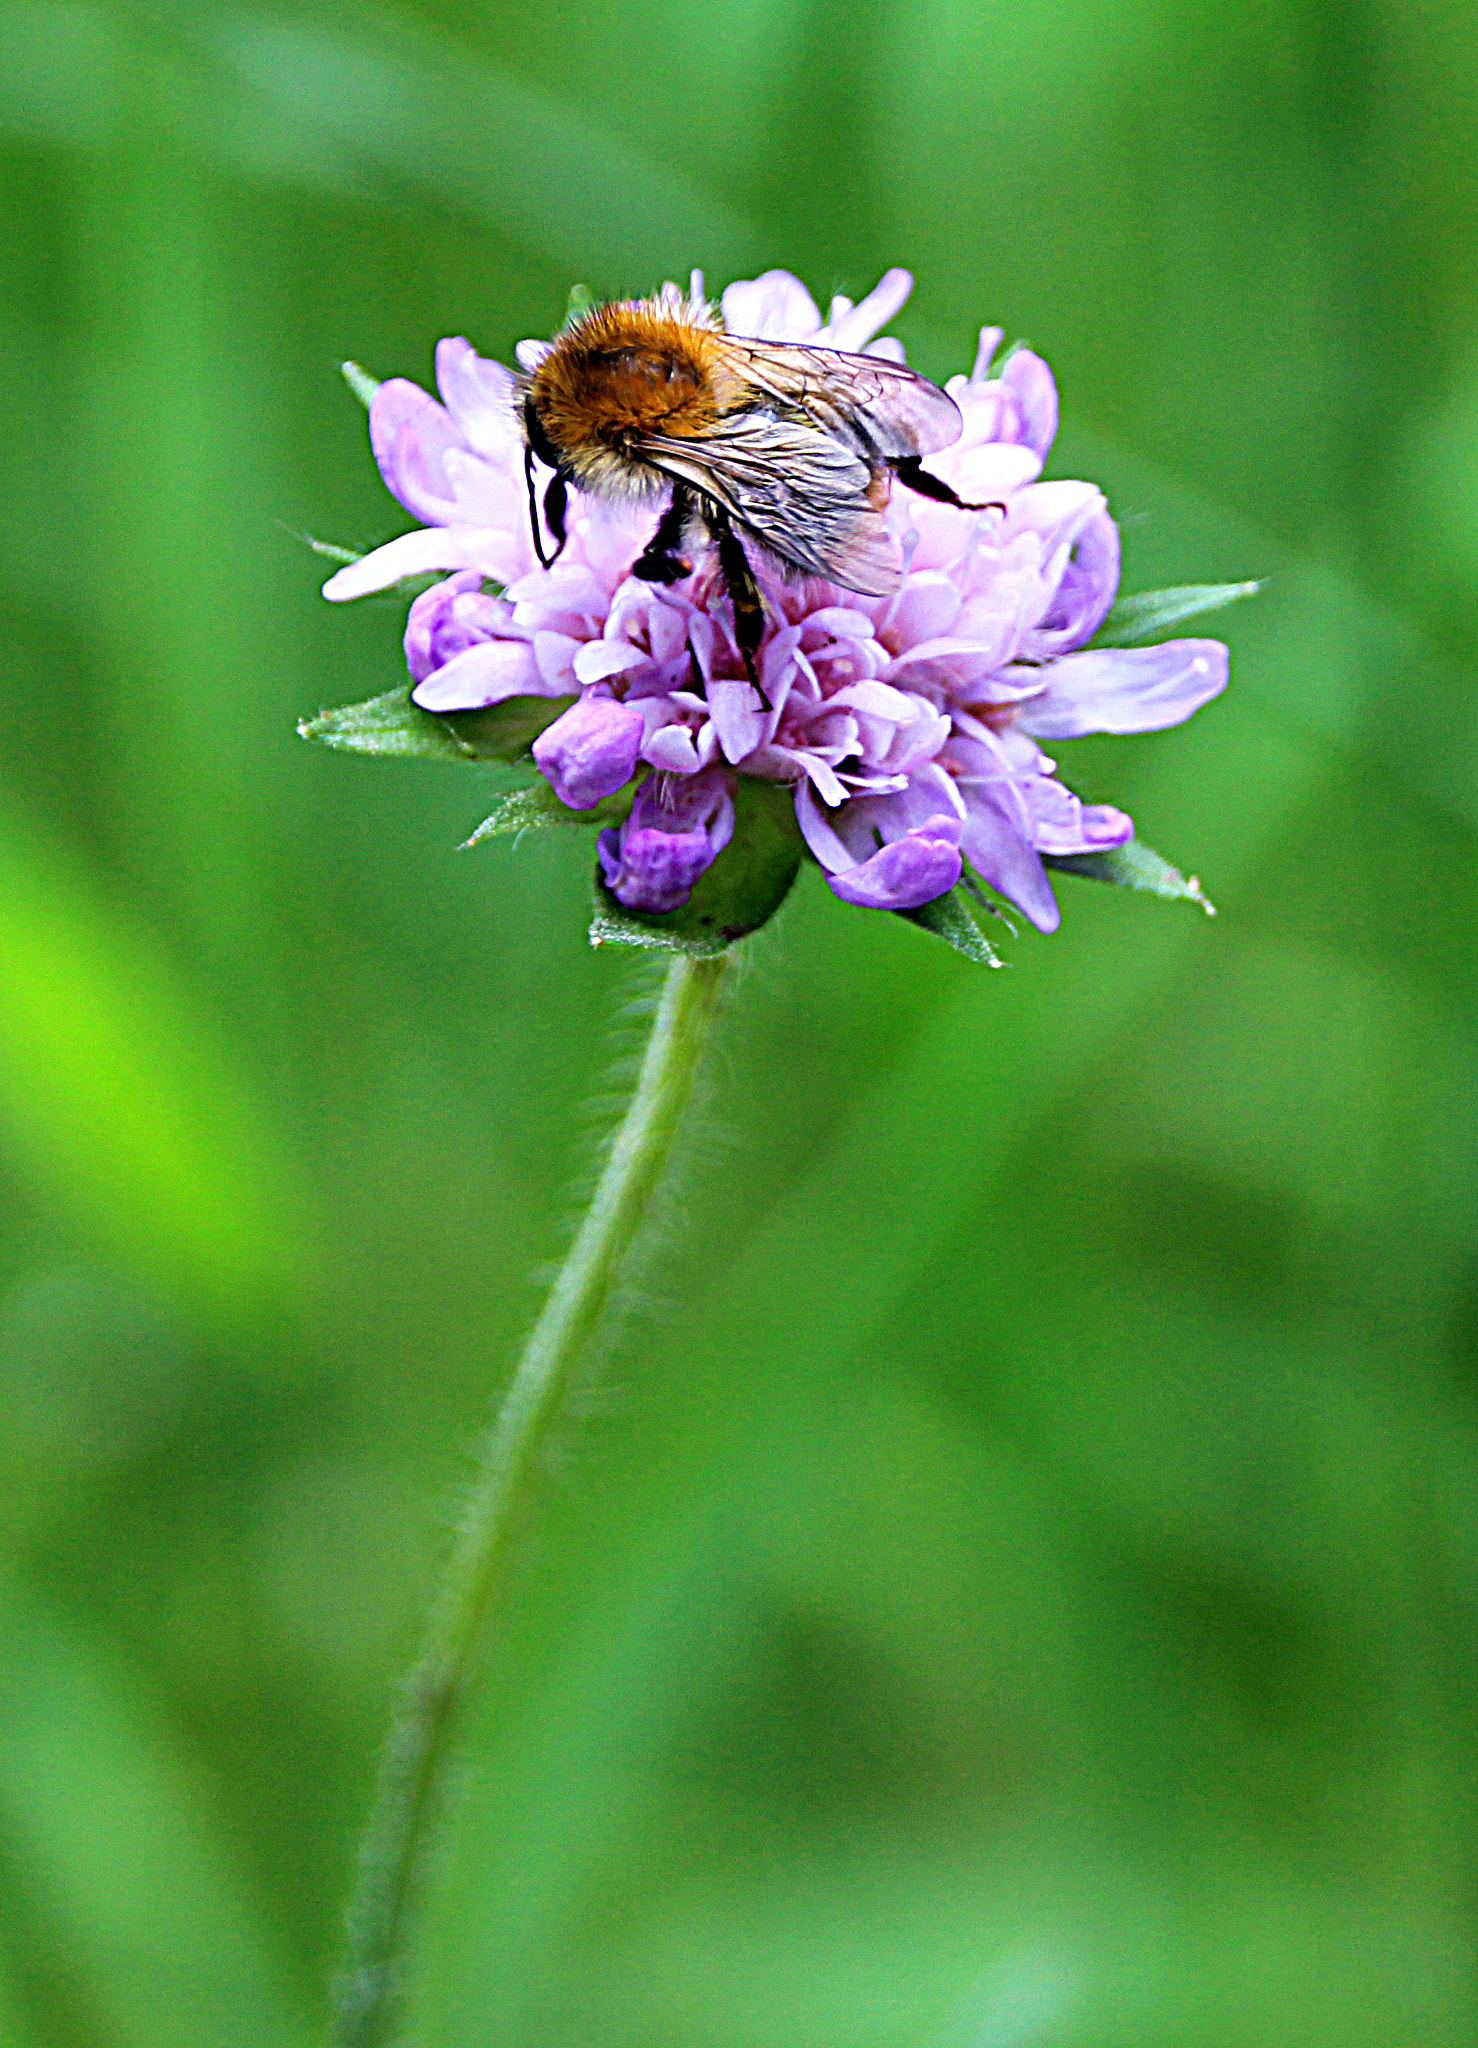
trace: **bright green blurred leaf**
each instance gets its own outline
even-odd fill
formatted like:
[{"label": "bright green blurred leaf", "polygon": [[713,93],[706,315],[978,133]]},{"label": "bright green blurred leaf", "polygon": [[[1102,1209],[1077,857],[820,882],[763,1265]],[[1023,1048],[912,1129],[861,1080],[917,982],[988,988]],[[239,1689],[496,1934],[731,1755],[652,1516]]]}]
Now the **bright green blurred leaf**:
[{"label": "bright green blurred leaf", "polygon": [[52,1965],[81,1980],[119,2048],[302,2048],[308,2033],[287,1997],[269,1931],[202,1784],[182,1763],[179,1734],[165,1729],[104,1652],[41,1607],[12,1593],[0,1607],[0,1838],[27,1886],[24,1910],[32,1943],[53,1950]]},{"label": "bright green blurred leaf", "polygon": [[195,993],[147,933],[98,889],[79,867],[11,817],[0,816],[0,1124],[13,1157],[84,1231],[158,1277],[198,1295],[239,1301],[264,1289],[274,1293],[304,1268],[300,1209],[244,1072]]}]

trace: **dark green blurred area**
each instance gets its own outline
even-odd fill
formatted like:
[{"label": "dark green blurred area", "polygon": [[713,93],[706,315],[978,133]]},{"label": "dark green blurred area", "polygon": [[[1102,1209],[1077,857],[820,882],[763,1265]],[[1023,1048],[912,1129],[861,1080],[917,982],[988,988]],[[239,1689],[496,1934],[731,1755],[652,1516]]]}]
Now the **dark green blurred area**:
[{"label": "dark green blurred area", "polygon": [[425,2048],[1440,2048],[1477,2041],[1478,1265],[1473,1169],[1478,423],[1478,14],[1449,0],[1211,6],[1203,0],[638,0],[541,8],[139,7],[19,0],[0,9],[5,662],[0,818],[0,2042],[7,2048],[299,2048],[315,2035],[390,1686],[410,1648],[471,1440],[536,1302],[651,970],[585,944],[588,842],[569,833],[455,853],[486,806],[482,771],[359,762],[303,747],[294,719],[397,680],[398,610],[331,611],[292,528],[363,546],[409,524],[379,486],[338,359],[424,378],[444,332],[498,354],[558,323],[571,282],[639,290],[703,264],[713,284],[778,263],[856,297],[893,261],[920,278],[900,331],[931,374],[967,366],[985,319],[1050,356],[1066,399],[1055,472],[1100,477],[1126,527],[1126,588],[1262,574],[1266,596],[1229,617],[1234,689],[1183,732],[1065,749],[1069,779],[1133,809],[1146,839],[1206,881],[1220,920],[1064,881],[1065,929],[984,975],[899,920],[846,910],[810,879],[751,952],[673,1218],[623,1334],[569,1425],[509,1621],[491,1648],[415,2005]]}]

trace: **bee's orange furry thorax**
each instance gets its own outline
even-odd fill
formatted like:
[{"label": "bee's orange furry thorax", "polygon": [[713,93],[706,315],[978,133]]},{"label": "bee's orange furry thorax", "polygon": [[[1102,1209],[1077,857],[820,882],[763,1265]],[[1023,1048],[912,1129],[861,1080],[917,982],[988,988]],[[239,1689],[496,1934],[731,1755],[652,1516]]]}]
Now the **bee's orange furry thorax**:
[{"label": "bee's orange furry thorax", "polygon": [[649,434],[683,439],[704,432],[718,419],[719,332],[659,303],[624,303],[600,306],[563,333],[531,376],[528,394],[551,441],[566,456],[576,474]]}]

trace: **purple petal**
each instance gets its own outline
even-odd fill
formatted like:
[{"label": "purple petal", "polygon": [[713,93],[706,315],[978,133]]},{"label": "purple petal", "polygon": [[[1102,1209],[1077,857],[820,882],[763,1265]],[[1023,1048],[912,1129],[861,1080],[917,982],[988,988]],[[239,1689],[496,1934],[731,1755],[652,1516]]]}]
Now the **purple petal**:
[{"label": "purple petal", "polygon": [[614,834],[609,828],[600,835],[598,850],[608,886],[626,908],[662,914],[685,905],[695,883],[712,863],[713,856],[705,833],[671,834],[647,827],[630,833]]},{"label": "purple petal", "polygon": [[1181,722],[1224,689],[1228,675],[1228,651],[1224,644],[1208,639],[1182,639],[1147,648],[1093,650],[1064,655],[1043,672],[1046,687],[1021,713],[1022,728],[1040,738],[1058,740],[1096,732],[1123,734],[1161,729]]},{"label": "purple petal", "polygon": [[410,606],[404,638],[407,665],[414,680],[420,683],[466,649],[499,636],[509,624],[512,608],[501,600],[483,593],[480,573],[464,570],[421,593]]},{"label": "purple petal", "polygon": [[475,566],[468,561],[478,539],[465,529],[431,526],[401,535],[334,573],[323,585],[322,596],[334,602],[347,602],[383,589],[405,577],[437,570],[455,570]]},{"label": "purple petal", "polygon": [[901,308],[912,293],[914,282],[912,274],[904,269],[895,267],[889,269],[870,293],[858,304],[838,313],[835,302],[827,323],[812,336],[814,343],[847,352],[859,352]]},{"label": "purple petal", "polygon": [[1097,630],[1110,609],[1117,591],[1120,571],[1120,543],[1118,527],[1105,506],[1090,519],[1077,538],[1070,559],[1047,610],[1039,622],[1022,640],[1021,655],[1032,662],[1046,662],[1083,645]]},{"label": "purple petal", "polygon": [[965,855],[982,878],[1019,907],[1041,931],[1052,932],[1060,921],[1060,913],[1042,862],[1027,836],[1027,826],[1020,800],[1006,780],[972,786],[966,793],[968,815],[960,838]]},{"label": "purple petal", "polygon": [[387,486],[412,515],[430,525],[449,525],[457,519],[456,491],[446,473],[446,457],[452,449],[465,449],[465,443],[450,415],[417,385],[398,377],[379,384],[370,406],[369,425],[372,449]]},{"label": "purple petal", "polygon": [[692,776],[651,775],[638,791],[630,817],[620,828],[603,830],[596,849],[608,888],[626,908],[660,914],[682,907],[697,880],[733,837],[735,813],[728,775],[719,769]]},{"label": "purple petal", "polygon": [[646,726],[641,711],[607,697],[589,697],[570,707],[535,739],[532,749],[535,763],[562,802],[574,810],[587,810],[622,787],[634,773]]},{"label": "purple petal", "polygon": [[1043,854],[1068,855],[1093,852],[1124,843],[1134,835],[1132,818],[1110,805],[1086,806],[1055,777],[1044,775],[1019,776],[1016,786],[1026,806],[1035,848]]},{"label": "purple petal", "polygon": [[939,815],[880,849],[867,860],[828,877],[832,891],[841,899],[864,907],[894,910],[913,910],[953,889],[963,871],[960,847],[961,822],[956,818]]},{"label": "purple petal", "polygon": [[728,761],[736,763],[752,752],[761,743],[767,721],[766,709],[759,694],[751,685],[741,679],[715,678],[708,685],[707,700],[721,750]]},{"label": "purple petal", "polygon": [[1046,362],[1030,349],[1017,349],[1008,359],[1002,370],[1001,381],[1013,395],[1019,412],[1018,440],[1045,459],[1055,437],[1058,423],[1058,397],[1054,378]]},{"label": "purple petal", "polygon": [[509,456],[520,444],[514,411],[514,379],[502,364],[480,357],[465,337],[445,338],[437,345],[435,361],[438,387],[447,410],[468,444],[478,453],[495,460]]},{"label": "purple petal", "polygon": [[999,327],[983,327],[979,333],[976,359],[970,375],[970,382],[978,384],[987,380],[991,366],[1002,342],[1004,330]]},{"label": "purple petal", "polygon": [[501,639],[482,642],[459,653],[414,688],[411,699],[422,709],[442,713],[485,708],[515,695],[547,695],[530,646],[526,641]]},{"label": "purple petal", "polygon": [[819,309],[802,283],[791,273],[777,269],[762,274],[758,279],[735,282],[724,291],[721,304],[724,325],[730,333],[745,337],[778,341],[806,341],[815,335],[821,324]]}]

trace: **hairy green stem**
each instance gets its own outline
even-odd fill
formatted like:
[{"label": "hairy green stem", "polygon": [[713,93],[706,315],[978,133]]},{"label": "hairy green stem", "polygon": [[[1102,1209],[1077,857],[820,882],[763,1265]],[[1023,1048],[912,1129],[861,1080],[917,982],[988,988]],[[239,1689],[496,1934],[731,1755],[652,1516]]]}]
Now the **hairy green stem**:
[{"label": "hairy green stem", "polygon": [[709,959],[678,958],[668,972],[635,1090],[588,1209],[528,1342],[483,1448],[450,1562],[432,1608],[420,1657],[406,1682],[385,1754],[373,1813],[365,1836],[350,1914],[347,1966],[336,1987],[332,2048],[384,2048],[394,2034],[417,1879],[435,1821],[439,1783],[474,1654],[505,1577],[511,1541],[537,1481],[542,1454],[560,1415],[573,1370],[599,1324],[669,1155],[704,1049],[728,967],[728,953]]}]

